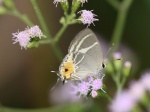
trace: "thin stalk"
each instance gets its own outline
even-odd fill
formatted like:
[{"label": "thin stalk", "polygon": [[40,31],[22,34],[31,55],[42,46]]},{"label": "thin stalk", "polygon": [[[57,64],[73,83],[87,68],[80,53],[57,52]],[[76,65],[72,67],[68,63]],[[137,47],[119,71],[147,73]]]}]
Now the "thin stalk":
[{"label": "thin stalk", "polygon": [[105,97],[106,97],[109,102],[112,102],[112,98],[106,93]]},{"label": "thin stalk", "polygon": [[123,31],[125,24],[127,13],[125,13],[121,11],[119,11],[117,18],[116,24],[113,32],[112,37],[111,43],[114,43],[114,45],[112,49],[112,52],[116,51],[120,43],[123,32]]},{"label": "thin stalk", "polygon": [[68,26],[68,24],[64,25],[62,27],[56,35],[54,39],[55,42],[57,42],[61,39],[60,38]]},{"label": "thin stalk", "polygon": [[40,39],[39,44],[49,44],[53,42],[51,39],[43,39],[45,40],[41,40]]},{"label": "thin stalk", "polygon": [[[52,37],[49,31],[44,19],[42,14],[39,8],[37,2],[36,4],[36,0],[31,0],[31,1],[36,13],[42,27],[42,28],[47,36],[52,40]],[[62,62],[63,54],[57,44],[58,43],[50,43],[51,46],[56,55],[60,62],[61,60]]]},{"label": "thin stalk", "polygon": [[48,36],[49,38],[53,38],[52,37],[45,22],[44,18],[41,12],[40,8],[39,8],[37,3],[36,0],[31,0],[31,2],[33,6],[37,16],[40,22],[41,26],[44,31]]},{"label": "thin stalk", "polygon": [[118,0],[106,0],[111,6],[118,10],[120,3]]},{"label": "thin stalk", "polygon": [[131,3],[134,1],[132,0],[124,0],[124,2],[123,0],[121,4],[120,2],[120,5],[118,9],[118,13],[116,22],[115,27],[113,32],[112,37],[111,43],[114,43],[114,46],[111,51],[110,55],[111,57],[111,54],[117,50],[120,44],[121,40],[125,25],[126,20],[128,13],[129,7],[130,9]]}]

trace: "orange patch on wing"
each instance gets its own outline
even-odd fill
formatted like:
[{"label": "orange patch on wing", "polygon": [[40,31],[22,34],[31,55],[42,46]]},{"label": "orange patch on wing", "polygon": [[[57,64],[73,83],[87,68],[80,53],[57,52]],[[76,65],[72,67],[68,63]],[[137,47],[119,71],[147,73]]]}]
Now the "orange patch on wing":
[{"label": "orange patch on wing", "polygon": [[65,78],[66,76],[66,79],[70,79],[71,75],[71,73],[73,73],[75,69],[75,67],[73,61],[67,61],[69,62],[65,62],[63,67],[62,68],[62,74]]}]

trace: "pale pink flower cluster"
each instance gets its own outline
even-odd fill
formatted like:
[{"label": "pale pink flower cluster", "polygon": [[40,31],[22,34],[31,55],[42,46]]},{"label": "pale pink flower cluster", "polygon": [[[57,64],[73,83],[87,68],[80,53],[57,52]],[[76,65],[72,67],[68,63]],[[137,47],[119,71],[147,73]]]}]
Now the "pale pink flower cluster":
[{"label": "pale pink flower cluster", "polygon": [[80,10],[82,11],[77,12],[81,14],[81,18],[80,18],[76,20],[80,20],[83,24],[87,24],[88,26],[87,27],[91,25],[89,24],[93,24],[94,26],[94,21],[98,21],[99,20],[94,17],[98,15],[93,14],[92,11],[94,10],[88,11],[90,10]]},{"label": "pale pink flower cluster", "polygon": [[94,98],[98,96],[98,95],[97,91],[101,89],[102,91],[103,89],[102,90],[103,83],[102,85],[102,80],[104,76],[102,78],[89,76],[87,80],[83,80],[80,82],[79,82],[75,85],[73,87],[74,91],[73,89],[73,94],[79,94],[79,96],[83,95],[84,96],[90,95]]},{"label": "pale pink flower cluster", "polygon": [[66,2],[67,4],[67,0],[54,0],[54,2],[52,3],[56,4],[56,8],[58,4],[60,2]]},{"label": "pale pink flower cluster", "polygon": [[121,92],[121,93],[117,95],[110,106],[110,108],[111,112],[130,112],[143,97],[146,93],[148,90],[150,93],[150,72],[145,72],[147,73],[143,74],[139,81],[132,82],[128,90],[125,90]]},{"label": "pale pink flower cluster", "polygon": [[19,31],[15,33],[11,34],[14,36],[12,37],[14,42],[13,44],[18,43],[20,44],[21,48],[25,48],[26,49],[29,42],[30,42],[31,38],[38,37],[40,39],[43,37],[45,37],[40,28],[38,27],[40,26],[35,25],[37,26],[29,27],[31,28],[27,27],[24,31],[20,31],[19,33]]}]

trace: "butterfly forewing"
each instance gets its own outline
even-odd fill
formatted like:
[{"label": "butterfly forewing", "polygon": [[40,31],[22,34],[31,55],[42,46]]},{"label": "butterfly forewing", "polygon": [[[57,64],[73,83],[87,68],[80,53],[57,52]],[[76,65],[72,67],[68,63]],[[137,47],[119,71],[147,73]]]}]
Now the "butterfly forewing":
[{"label": "butterfly forewing", "polygon": [[80,78],[83,79],[88,76],[91,75],[95,75],[96,72],[97,74],[97,70],[101,68],[103,60],[103,57],[101,47],[99,42],[96,36],[91,30],[87,28],[87,29],[84,30],[79,33],[73,40],[70,45],[69,49],[69,53],[74,53],[74,61],[77,68],[75,74],[72,75],[76,76],[75,75]]}]

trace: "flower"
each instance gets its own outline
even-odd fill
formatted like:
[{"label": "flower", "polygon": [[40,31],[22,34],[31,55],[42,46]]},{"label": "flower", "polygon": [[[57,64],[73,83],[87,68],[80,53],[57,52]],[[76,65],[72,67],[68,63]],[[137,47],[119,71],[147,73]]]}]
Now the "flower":
[{"label": "flower", "polygon": [[129,88],[128,90],[124,90],[119,94],[117,95],[110,106],[110,108],[111,112],[130,112],[135,105],[141,100],[142,100],[143,96],[146,95],[146,91],[149,90],[150,90],[150,72],[146,72],[138,81],[135,81],[131,83]]},{"label": "flower", "polygon": [[86,10],[80,10],[82,11],[77,12],[81,14],[81,18],[80,18],[76,20],[80,20],[83,24],[88,24],[87,28],[89,25],[90,27],[91,22],[93,25],[95,24],[92,22],[97,21],[99,20],[93,17],[98,16],[92,13],[93,10],[90,11]]},{"label": "flower", "polygon": [[145,94],[145,90],[143,86],[140,82],[141,81],[135,81],[137,82],[132,82],[129,88],[129,92],[132,97],[132,99],[133,97],[135,101],[137,101],[141,99],[144,95]]},{"label": "flower", "polygon": [[146,72],[145,72],[140,80],[140,81],[144,88],[148,91],[150,91],[150,71]]},{"label": "flower", "polygon": [[34,26],[29,29],[27,29],[29,33],[31,38],[38,37],[39,37],[40,40],[42,37],[45,37],[40,28],[38,27],[40,26],[35,25],[37,26]]},{"label": "flower", "polygon": [[67,4],[67,0],[54,0],[54,2],[52,3],[56,4],[56,8],[58,4],[60,2],[66,2]]},{"label": "flower", "polygon": [[25,31],[20,31],[22,32],[14,33],[12,34],[14,39],[13,38],[14,42],[13,44],[17,43],[18,41],[21,47],[22,50],[22,47],[26,49],[27,47],[28,42],[29,44],[30,38],[29,34]]},{"label": "flower", "polygon": [[91,95],[93,98],[96,98],[98,95],[97,91],[92,90]]},{"label": "flower", "polygon": [[41,39],[41,37],[45,37],[41,30],[40,30],[39,26],[35,25],[37,26],[30,27],[32,28],[27,27],[24,31],[20,31],[19,33],[19,31],[16,33],[11,34],[13,35],[12,39],[13,38],[12,40],[14,41],[13,45],[14,44],[18,42],[20,45],[22,49],[22,47],[26,49],[28,44],[29,42],[30,44],[31,38],[39,37],[37,38]]},{"label": "flower", "polygon": [[83,3],[88,2],[88,0],[77,0],[77,1],[82,3],[83,6]]},{"label": "flower", "polygon": [[98,90],[102,88],[102,80],[100,79],[95,79],[92,83],[92,89],[94,90]]},{"label": "flower", "polygon": [[80,83],[79,82],[76,89],[76,93],[80,93],[78,94],[82,95],[86,96],[88,94],[90,85],[88,82],[84,82],[84,81]]},{"label": "flower", "polygon": [[135,106],[135,102],[132,97],[128,92],[129,91],[124,90],[121,94],[117,95],[113,101],[110,107],[111,111],[112,112],[130,112],[133,107]]},{"label": "flower", "polygon": [[74,89],[72,93],[77,94],[79,94],[81,97],[81,95],[85,96],[90,95],[94,98],[98,95],[97,91],[101,89],[102,90],[105,92],[102,88],[102,80],[104,76],[103,74],[102,78],[91,76],[90,76],[83,80],[77,83],[75,84],[77,85],[72,86]]}]

